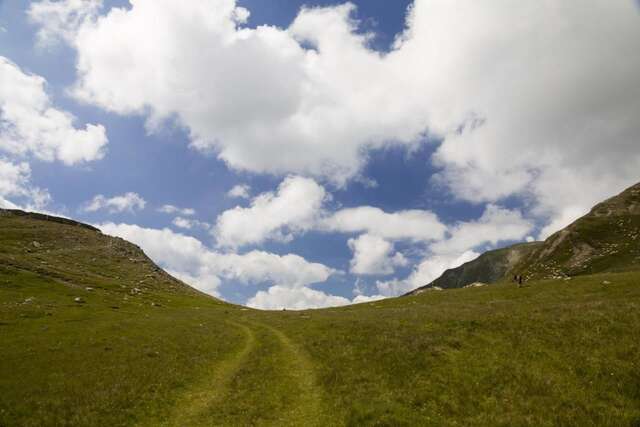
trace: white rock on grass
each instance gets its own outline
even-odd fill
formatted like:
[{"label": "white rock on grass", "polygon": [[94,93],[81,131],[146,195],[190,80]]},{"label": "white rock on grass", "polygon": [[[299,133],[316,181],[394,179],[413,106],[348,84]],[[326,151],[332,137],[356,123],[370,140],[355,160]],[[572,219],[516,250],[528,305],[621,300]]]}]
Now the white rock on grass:
[{"label": "white rock on grass", "polygon": [[465,286],[465,288],[470,288],[481,287],[486,286],[486,283],[480,282],[475,282]]}]

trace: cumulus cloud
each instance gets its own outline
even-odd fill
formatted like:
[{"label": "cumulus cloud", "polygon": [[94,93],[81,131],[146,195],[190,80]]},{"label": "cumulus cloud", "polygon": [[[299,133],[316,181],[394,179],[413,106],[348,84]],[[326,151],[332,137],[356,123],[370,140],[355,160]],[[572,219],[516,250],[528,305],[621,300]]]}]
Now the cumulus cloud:
[{"label": "cumulus cloud", "polygon": [[[50,196],[48,192],[32,185],[31,180],[31,170],[29,165],[25,162],[15,163],[3,157],[0,157],[0,207],[4,208],[13,209],[23,208],[29,210],[33,210],[40,209],[49,202]],[[24,207],[17,204],[7,199],[8,198],[19,200]]]},{"label": "cumulus cloud", "polygon": [[387,281],[378,281],[376,285],[379,293],[386,297],[391,297],[401,295],[421,286],[428,284],[440,276],[448,269],[455,268],[478,257],[480,254],[470,250],[458,255],[439,255],[431,256],[425,259],[415,267],[413,272],[405,279],[395,279]]},{"label": "cumulus cloud", "polygon": [[408,263],[407,259],[399,252],[394,252],[394,244],[376,235],[365,234],[356,238],[348,239],[348,245],[353,253],[353,257],[350,263],[350,269],[351,273],[361,275],[383,275],[392,274],[397,266],[406,266]]},{"label": "cumulus cloud", "polygon": [[214,233],[221,246],[236,247],[249,244],[259,244],[266,240],[290,241],[294,235],[311,229],[329,232],[352,233],[364,233],[388,240],[408,240],[422,242],[442,239],[447,228],[433,212],[422,210],[405,210],[391,213],[369,206],[342,209],[331,214],[327,212],[324,205],[330,198],[325,188],[312,179],[298,176],[289,176],[283,180],[276,191],[263,193],[254,198],[249,207],[239,207],[223,212],[218,218]]},{"label": "cumulus cloud", "polygon": [[179,228],[190,229],[192,228],[192,224],[190,220],[185,218],[180,217],[176,217],[172,222],[172,224]]},{"label": "cumulus cloud", "polygon": [[[309,262],[295,254],[280,255],[261,251],[253,251],[243,254],[220,253],[209,249],[195,238],[178,233],[168,229],[153,229],[140,227],[136,225],[107,223],[98,226],[104,233],[124,238],[137,244],[156,262],[179,277],[201,290],[216,295],[217,289],[222,280],[231,280],[246,284],[270,283],[274,286],[293,290],[304,289],[307,285],[326,281],[336,271],[322,264]],[[307,291],[301,291],[297,294],[303,294]]]},{"label": "cumulus cloud", "polygon": [[142,210],[146,207],[146,202],[139,194],[132,192],[127,192],[125,194],[108,198],[103,195],[97,195],[89,202],[86,205],[83,209],[86,212],[95,212],[99,210],[106,210],[110,213],[120,213],[126,211],[132,213],[138,210]]},{"label": "cumulus cloud", "polygon": [[73,127],[74,117],[68,112],[54,108],[48,95],[45,90],[46,82],[42,77],[25,73],[16,65],[4,57],[0,56],[0,149],[13,155],[22,155],[31,154],[44,161],[58,160],[68,165],[99,159],[103,157],[107,140],[105,129],[102,125],[87,124],[84,130]]},{"label": "cumulus cloud", "polygon": [[227,196],[233,198],[238,198],[249,199],[250,197],[250,186],[245,184],[240,184],[235,186],[228,191]]},{"label": "cumulus cloud", "polygon": [[637,145],[640,123],[634,119],[640,112],[640,88],[635,81],[640,69],[640,57],[634,54],[640,47],[640,19],[632,1],[598,1],[531,4],[523,6],[504,1],[490,3],[467,1],[454,5],[443,1],[415,3],[410,28],[400,43],[400,51],[422,52],[412,71],[434,66],[428,73],[437,78],[415,89],[433,102],[430,129],[445,137],[435,156],[436,163],[444,168],[438,180],[447,184],[457,196],[470,201],[493,202],[513,194],[527,194],[533,198],[535,215],[552,218],[554,230],[566,225],[597,202],[637,180],[640,155]]},{"label": "cumulus cloud", "polygon": [[324,219],[320,227],[328,231],[351,233],[366,232],[389,240],[401,240],[406,239],[416,241],[425,241],[442,239],[446,230],[446,226],[440,222],[437,216],[433,212],[422,210],[407,210],[390,213],[385,212],[379,208],[368,206],[343,209]]},{"label": "cumulus cloud", "polygon": [[346,298],[327,294],[323,292],[306,287],[292,289],[280,286],[272,286],[266,291],[259,291],[255,296],[248,300],[247,305],[250,307],[268,310],[280,310],[284,308],[298,310],[305,309],[330,307],[347,305],[352,302]]},{"label": "cumulus cloud", "polygon": [[455,224],[448,228],[445,239],[433,242],[429,245],[425,256],[407,278],[376,282],[380,294],[387,296],[394,296],[402,294],[431,282],[440,276],[445,270],[456,267],[474,259],[479,255],[481,250],[497,247],[499,244],[514,241],[522,241],[533,228],[533,224],[522,216],[520,211],[507,209],[489,204],[479,219]]},{"label": "cumulus cloud", "polygon": [[0,195],[4,196],[21,195],[25,192],[30,178],[30,168],[28,164],[24,162],[16,164],[4,158],[0,157]]},{"label": "cumulus cloud", "polygon": [[539,240],[544,240],[550,236],[555,232],[562,229],[580,217],[588,213],[590,209],[589,209],[584,206],[576,205],[578,206],[569,205],[560,210],[558,214],[553,221],[546,225],[539,233]]},{"label": "cumulus cloud", "polygon": [[210,224],[198,220],[187,218],[179,217],[175,217],[172,222],[173,225],[179,228],[187,229],[200,228],[208,230],[210,228]]},{"label": "cumulus cloud", "polygon": [[196,214],[195,210],[191,208],[180,208],[176,206],[170,204],[166,204],[159,208],[158,211],[162,213],[171,214],[177,214],[183,216],[192,216]]},{"label": "cumulus cloud", "polygon": [[27,14],[30,20],[40,26],[37,36],[38,44],[42,47],[50,47],[56,44],[62,40],[68,41],[72,41],[81,24],[88,19],[94,18],[102,6],[102,0],[60,0],[56,1],[46,0],[38,2],[33,2],[28,9]]},{"label": "cumulus cloud", "polygon": [[[232,0],[210,0],[179,5],[172,1],[138,0],[128,9],[117,8],[98,18],[83,20],[70,43],[78,52],[78,81],[74,92],[78,98],[123,114],[149,114],[149,125],[152,129],[165,118],[176,117],[189,130],[193,147],[208,151],[215,148],[220,158],[236,169],[272,173],[302,173],[325,177],[339,184],[356,174],[363,163],[362,148],[380,146],[392,140],[411,145],[421,138],[427,126],[422,110],[409,115],[402,96],[388,96],[400,87],[390,87],[382,81],[394,80],[400,69],[389,65],[381,55],[368,49],[367,37],[356,33],[357,22],[350,18],[355,6],[349,4],[328,8],[303,9],[288,30],[265,26],[251,29],[241,25],[246,19]],[[122,66],[133,71],[123,78]],[[310,43],[316,49],[304,49]]]},{"label": "cumulus cloud", "polygon": [[[441,169],[436,181],[447,186],[457,197],[476,202],[495,202],[512,195],[526,194],[533,200],[532,212],[559,227],[598,201],[637,180],[640,161],[636,138],[640,132],[640,85],[636,84],[640,68],[640,27],[636,4],[631,1],[570,1],[521,4],[505,0],[488,3],[474,1],[416,0],[407,16],[406,28],[388,54],[370,50],[369,35],[358,32],[352,4],[302,9],[288,29],[243,26],[248,12],[237,8],[234,0],[210,0],[180,4],[167,0],[137,0],[130,9],[116,8],[97,18],[73,20],[54,33],[73,32],[65,37],[78,52],[76,97],[122,114],[148,114],[150,128],[173,116],[189,131],[193,147],[214,151],[232,168],[256,172],[308,174],[342,183],[358,174],[366,149],[392,143],[412,146],[429,134],[443,140],[433,159]],[[121,69],[133,70],[123,77]]]},{"label": "cumulus cloud", "polygon": [[218,276],[205,271],[199,271],[191,273],[179,270],[172,270],[168,268],[166,270],[169,274],[178,279],[203,292],[216,297],[220,297],[218,289],[222,282]]},{"label": "cumulus cloud", "polygon": [[533,228],[533,224],[522,216],[521,212],[517,210],[511,210],[489,204],[479,219],[471,221],[458,223],[449,230],[447,239],[435,243],[430,247],[434,253],[443,254],[458,254],[477,247],[487,244],[494,246],[501,242],[520,241],[525,238]]},{"label": "cumulus cloud", "polygon": [[328,196],[324,188],[311,179],[297,176],[288,176],[279,186],[276,192],[263,193],[253,199],[250,206],[245,208],[239,206],[224,212],[218,217],[215,228],[213,232],[220,246],[235,247],[251,244],[258,244],[268,239],[283,241],[290,241],[294,234],[307,230],[314,226],[320,213],[324,202]]},{"label": "cumulus cloud", "polygon": [[352,301],[353,304],[372,302],[384,299],[387,297],[383,295],[373,295],[369,296],[363,295],[357,295]]},{"label": "cumulus cloud", "polygon": [[327,294],[327,293],[307,287],[297,288],[289,288],[278,286],[273,286],[265,291],[260,291],[253,297],[248,300],[247,305],[254,308],[266,310],[275,310],[288,309],[297,310],[344,306],[346,305],[364,303],[376,301],[386,298],[384,295],[356,295],[352,300],[339,296]]}]

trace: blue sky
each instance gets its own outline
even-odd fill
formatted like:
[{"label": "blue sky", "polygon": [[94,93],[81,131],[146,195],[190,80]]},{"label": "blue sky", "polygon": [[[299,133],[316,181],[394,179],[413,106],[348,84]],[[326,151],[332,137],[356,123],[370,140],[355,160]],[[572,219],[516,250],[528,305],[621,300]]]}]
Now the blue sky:
[{"label": "blue sky", "polygon": [[[443,270],[474,258],[484,250],[547,236],[586,212],[595,202],[638,180],[639,151],[638,98],[638,15],[633,2],[587,3],[578,18],[568,6],[531,8],[526,25],[515,25],[523,11],[511,5],[464,2],[457,10],[445,2],[407,1],[318,2],[209,0],[178,9],[169,2],[76,0],[0,3],[0,56],[4,58],[0,91],[0,204],[56,213],[101,226],[104,232],[133,240],[167,270],[197,287],[230,301],[262,308],[299,308],[335,305],[397,295],[435,279]],[[45,116],[47,107],[76,120],[69,122],[56,115],[34,132],[33,118]],[[246,186],[243,198],[227,194],[237,185]],[[193,211],[159,212],[164,205]],[[522,55],[535,50],[540,56]]]}]

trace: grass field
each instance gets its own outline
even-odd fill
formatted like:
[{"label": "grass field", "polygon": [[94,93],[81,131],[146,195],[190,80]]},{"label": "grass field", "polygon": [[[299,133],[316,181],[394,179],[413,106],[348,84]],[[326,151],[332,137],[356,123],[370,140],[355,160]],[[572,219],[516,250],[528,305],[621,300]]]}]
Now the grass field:
[{"label": "grass field", "polygon": [[76,294],[29,273],[2,272],[0,369],[0,425],[116,425],[120,424],[165,425],[526,425],[638,425],[640,417],[640,276],[634,274],[595,276],[569,282],[542,282],[520,289],[509,285],[428,293],[419,296],[336,309],[299,312],[261,312],[231,307],[197,296],[168,297],[172,300],[159,307],[119,301],[93,291],[82,305],[71,300]]},{"label": "grass field", "polygon": [[[425,292],[420,295],[340,308],[309,311],[263,312],[226,304],[173,283],[126,245],[109,253],[106,249],[119,245],[94,232],[33,221],[24,223],[4,218],[0,222],[0,426],[85,425],[197,426],[202,425],[451,425],[532,425],[640,426],[640,274],[631,272],[529,283],[524,289],[504,283],[480,288]],[[63,247],[52,247],[64,235],[70,242]]]}]

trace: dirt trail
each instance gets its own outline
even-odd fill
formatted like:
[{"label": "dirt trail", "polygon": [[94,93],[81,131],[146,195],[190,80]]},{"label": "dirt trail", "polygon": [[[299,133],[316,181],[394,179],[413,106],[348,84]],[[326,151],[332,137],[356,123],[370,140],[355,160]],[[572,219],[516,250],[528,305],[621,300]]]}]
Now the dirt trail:
[{"label": "dirt trail", "polygon": [[[242,330],[246,337],[245,343],[241,349],[222,362],[212,366],[211,371],[186,391],[177,402],[168,419],[147,423],[142,425],[180,426],[237,425],[316,426],[326,426],[333,425],[325,410],[322,390],[317,384],[312,362],[302,350],[297,346],[281,331],[271,326],[246,319],[228,323]],[[288,403],[265,407],[265,411],[258,414],[250,414],[240,408],[243,398],[258,399],[273,395],[282,397]],[[252,379],[264,375],[261,385],[266,388],[259,390],[251,390]],[[261,371],[265,368],[264,361],[270,359],[267,372]],[[266,347],[270,351],[264,354]]]},{"label": "dirt trail", "polygon": [[[209,407],[225,398],[228,392],[228,387],[231,381],[256,346],[256,338],[253,330],[244,324],[233,322],[228,323],[242,330],[246,337],[244,346],[236,353],[227,359],[211,368],[210,374],[203,377],[202,381],[195,384],[186,392],[176,404],[173,414],[166,420],[161,421],[159,425],[168,426],[194,426],[203,424],[200,415]],[[158,425],[156,420],[152,425]]]},{"label": "dirt trail", "polygon": [[284,366],[283,369],[287,369],[290,375],[296,382],[300,390],[297,404],[283,416],[283,425],[300,426],[324,426],[331,425],[322,406],[324,401],[322,389],[318,386],[312,363],[304,352],[291,341],[284,333],[270,326],[262,325],[277,337],[282,345],[283,351],[288,354],[288,366]]}]

